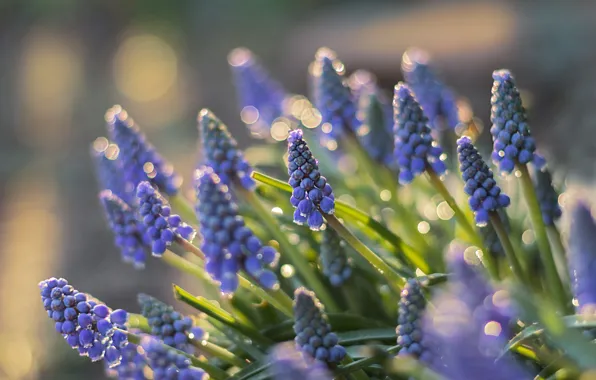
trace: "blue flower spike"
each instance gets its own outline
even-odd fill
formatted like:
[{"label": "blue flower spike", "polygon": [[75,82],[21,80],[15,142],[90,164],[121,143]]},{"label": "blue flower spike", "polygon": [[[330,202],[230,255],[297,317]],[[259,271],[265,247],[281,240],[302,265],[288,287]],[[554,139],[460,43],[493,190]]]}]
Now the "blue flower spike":
[{"label": "blue flower spike", "polygon": [[241,118],[253,133],[262,138],[268,136],[270,132],[270,128],[275,119],[284,115],[284,103],[288,95],[281,85],[276,81],[272,79],[251,51],[245,48],[235,48],[228,56],[228,61],[233,73],[236,90],[241,111]]},{"label": "blue flower spike", "polygon": [[168,379],[177,380],[204,380],[208,378],[207,374],[201,369],[192,366],[189,358],[174,351],[169,349],[158,340],[150,336],[144,336],[141,341],[141,346],[145,353],[149,367],[153,370],[153,378],[156,380],[164,380]]},{"label": "blue flower spike", "polygon": [[469,137],[465,137],[459,138],[457,151],[460,164],[460,170],[465,183],[464,190],[469,197],[469,206],[474,212],[476,224],[479,226],[485,226],[488,222],[490,213],[506,207],[510,204],[510,198],[502,192],[493,177],[493,173],[477,151]]},{"label": "blue flower spike", "polygon": [[190,317],[186,317],[177,312],[170,306],[146,294],[139,294],[137,298],[141,309],[141,314],[147,318],[149,326],[151,329],[151,335],[157,337],[167,345],[187,353],[194,353],[194,348],[191,341],[193,339],[201,341],[205,334],[200,327],[195,327],[193,321]]},{"label": "blue flower spike", "polygon": [[431,61],[428,53],[422,50],[415,48],[410,48],[403,55],[401,68],[405,79],[428,118],[433,129],[442,129],[446,127],[454,129],[459,125],[460,121],[458,113],[457,99],[453,91],[444,84],[440,80],[430,65]]},{"label": "blue flower spike", "polygon": [[243,269],[260,284],[267,289],[276,289],[279,285],[276,275],[270,269],[277,264],[279,253],[272,247],[264,245],[245,224],[243,217],[239,214],[238,207],[233,200],[229,189],[217,175],[211,167],[203,166],[195,171],[195,187],[197,198],[196,212],[203,238],[202,249],[206,257],[206,263],[205,268],[212,278],[220,283],[221,292],[232,293],[238,288],[238,273]]},{"label": "blue flower spike", "polygon": [[306,360],[303,354],[296,350],[295,346],[290,343],[281,343],[274,347],[269,356],[271,366],[269,371],[274,380],[331,380],[332,377],[327,368],[327,366],[318,361]]},{"label": "blue flower spike", "polygon": [[123,380],[146,380],[145,373],[147,365],[147,361],[146,357],[138,345],[130,343],[120,350],[121,355],[122,355],[120,364],[113,367],[106,366],[106,374],[108,377],[117,378]]},{"label": "blue flower spike", "polygon": [[522,100],[513,76],[510,71],[502,69],[493,72],[493,82],[491,102],[491,120],[492,126],[490,130],[493,140],[493,149],[492,158],[502,173],[511,174],[517,162],[522,165],[532,162],[539,169],[545,165],[545,159],[536,152],[536,144],[534,139],[531,135],[525,109],[522,104]]},{"label": "blue flower spike", "polygon": [[129,205],[135,205],[136,200],[134,196],[134,188],[131,183],[126,182],[123,170],[122,160],[118,158],[119,154],[119,150],[118,146],[110,142],[104,137],[99,137],[93,143],[90,152],[95,165],[96,174],[102,190],[110,190],[121,199]]},{"label": "blue flower spike", "polygon": [[115,243],[120,250],[123,261],[131,264],[138,269],[143,269],[145,265],[147,254],[150,250],[150,241],[146,233],[144,224],[138,220],[133,209],[117,196],[109,190],[105,190],[98,194],[110,227],[114,235]]},{"label": "blue flower spike", "polygon": [[176,195],[182,183],[182,178],[175,173],[172,166],[167,162],[147,140],[145,136],[125,110],[120,105],[116,105],[107,111],[105,116],[110,137],[119,147],[119,158],[122,163],[122,168],[127,185],[134,190],[141,181],[149,181],[160,189],[160,191],[170,196]]},{"label": "blue flower spike", "polygon": [[320,259],[323,273],[329,280],[332,285],[337,287],[342,285],[345,281],[349,279],[352,273],[352,269],[351,262],[347,255],[345,243],[333,229],[328,227],[323,230],[320,251]]},{"label": "blue flower spike", "polygon": [[324,222],[322,213],[327,214],[333,214],[335,210],[335,205],[333,191],[326,179],[319,171],[318,162],[313,156],[306,142],[303,138],[303,134],[301,130],[294,130],[290,132],[288,139],[288,173],[290,177],[288,182],[293,189],[292,195],[290,201],[296,210],[293,219],[295,223],[300,225],[307,224],[313,230],[320,230]]},{"label": "blue flower spike", "polygon": [[553,186],[551,173],[546,168],[534,170],[534,175],[536,195],[537,196],[542,214],[543,221],[546,226],[553,226],[558,219],[562,216],[562,211],[558,201],[559,195]]},{"label": "blue flower spike", "polygon": [[223,182],[223,183],[231,187],[234,181],[238,181],[243,188],[250,190],[254,188],[255,184],[251,176],[253,169],[246,160],[236,141],[229,132],[226,126],[208,109],[204,109],[199,112],[198,125],[201,137],[202,150],[205,160],[205,165],[210,166]]},{"label": "blue flower spike", "polygon": [[393,103],[394,117],[395,156],[400,171],[399,182],[404,185],[410,183],[416,176],[420,175],[430,168],[439,176],[445,175],[447,169],[444,161],[443,150],[433,139],[428,119],[408,86],[401,82],[395,86]]},{"label": "blue flower spike", "polygon": [[148,181],[140,182],[137,188],[137,197],[139,200],[139,212],[147,229],[147,233],[151,241],[151,251],[154,256],[160,257],[173,242],[177,237],[192,242],[197,232],[192,227],[182,221],[179,215],[171,214],[171,208],[166,204],[164,199],[154,187]]},{"label": "blue flower spike", "polygon": [[313,292],[301,287],[296,290],[294,296],[294,323],[293,328],[296,335],[295,340],[296,346],[301,352],[309,357],[318,361],[333,365],[338,363],[346,356],[346,351],[344,347],[338,344],[338,338],[336,334],[332,332],[322,305]]},{"label": "blue flower spike", "polygon": [[105,360],[107,367],[113,367],[119,365],[122,357],[121,350],[128,345],[127,335],[123,332],[116,329],[126,330],[128,315],[124,310],[111,310],[105,305],[93,300],[90,296],[75,289],[63,278],[50,278],[39,283],[42,302],[50,318],[54,321],[56,331],[61,334],[70,346],[78,351],[81,356],[87,356],[93,361]]},{"label": "blue flower spike", "polygon": [[396,330],[397,340],[397,344],[402,347],[398,354],[401,355],[408,355],[427,363],[430,363],[432,355],[426,346],[427,342],[424,341],[424,335],[422,329],[422,319],[426,306],[426,301],[419,281],[415,279],[409,279],[406,283],[401,293],[398,305],[398,324]]},{"label": "blue flower spike", "polygon": [[569,231],[569,259],[570,275],[574,296],[577,302],[577,312],[588,312],[593,313],[596,309],[596,276],[593,275],[596,268],[596,224],[592,216],[589,204],[579,200],[572,211],[571,220],[571,225]]}]

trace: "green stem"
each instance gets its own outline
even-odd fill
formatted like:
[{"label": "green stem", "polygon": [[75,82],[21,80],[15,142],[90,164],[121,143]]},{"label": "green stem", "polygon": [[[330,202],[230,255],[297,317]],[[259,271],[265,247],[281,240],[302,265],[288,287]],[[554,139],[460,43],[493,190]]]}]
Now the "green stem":
[{"label": "green stem", "polygon": [[400,286],[406,283],[404,279],[380,257],[364,244],[355,236],[333,215],[322,213],[329,226],[335,230],[352,248],[362,256],[376,268],[386,279],[390,287],[399,294],[401,291]]},{"label": "green stem", "polygon": [[566,251],[563,245],[561,237],[556,225],[552,224],[554,225],[546,226],[547,233],[550,241],[552,245],[555,256],[554,258],[556,263],[559,275],[563,283],[569,283],[569,270],[567,264]]},{"label": "green stem", "polygon": [[518,164],[517,167],[521,173],[520,181],[529,212],[541,258],[542,264],[544,268],[549,291],[555,299],[561,311],[569,310],[569,306],[567,300],[563,284],[558,274],[557,270],[542,217],[540,206],[534,190],[534,187],[528,171],[527,165]]},{"label": "green stem", "polygon": [[490,276],[495,280],[499,279],[498,269],[494,259],[490,252],[486,249],[482,238],[459,207],[457,203],[446,187],[441,179],[431,167],[427,167],[427,176],[435,189],[438,191],[450,207],[454,212],[454,215],[460,225],[463,227],[472,243],[483,251],[482,261]]},{"label": "green stem", "polygon": [[149,326],[147,319],[143,316],[139,314],[132,313],[128,313],[128,327],[130,328],[134,328],[139,329],[144,332],[146,333],[150,333],[151,329]]},{"label": "green stem", "polygon": [[[263,289],[239,273],[238,278],[240,286],[248,291],[272,304],[276,308],[289,317],[293,317],[292,303],[292,299],[279,288],[275,289]],[[208,275],[203,269],[193,264],[187,260],[167,250],[162,257],[169,265],[173,266],[202,280],[212,281]],[[180,238],[181,241],[177,241],[186,251],[194,254],[203,259],[204,255],[200,249],[187,241]]]},{"label": "green stem", "polygon": [[[344,374],[349,374],[352,379],[357,380],[369,380],[369,378],[364,371],[360,368],[352,368],[352,370],[348,372],[344,372],[343,374],[340,374],[340,376]],[[345,354],[347,355],[344,358],[341,362],[341,363],[344,367],[349,365],[355,363],[353,359],[349,355]]]},{"label": "green stem", "polygon": [[279,225],[269,210],[264,206],[253,192],[245,189],[241,186],[235,186],[236,192],[242,196],[244,200],[248,203],[255,209],[268,230],[278,242],[285,256],[294,266],[296,270],[309,286],[317,295],[317,296],[329,311],[335,312],[341,310],[335,300],[325,285],[317,275],[317,274],[295,245],[290,242],[285,234],[279,227]]},{"label": "green stem", "polygon": [[242,368],[246,366],[247,362],[240,358],[236,356],[231,352],[222,347],[212,343],[205,340],[200,341],[196,339],[192,339],[191,342],[200,352],[220,359],[231,365]]},{"label": "green stem", "polygon": [[[490,220],[501,242],[503,249],[511,267],[514,274],[518,281],[527,284],[526,277],[522,268],[518,260],[508,235],[506,230],[504,226],[498,213],[493,211],[494,212],[490,212]],[[492,255],[488,252],[483,256],[490,256]]]},{"label": "green stem", "polygon": [[181,216],[183,220],[190,224],[196,224],[196,214],[193,206],[188,199],[179,194],[167,198],[173,209]]},{"label": "green stem", "polygon": [[[199,359],[192,355],[169,346],[162,343],[163,347],[180,355],[187,357],[191,362],[192,366],[202,369],[211,377],[215,380],[224,380],[229,378],[229,376],[226,372],[219,368],[208,363],[208,362],[199,360]],[[129,342],[134,344],[141,345],[141,338],[140,336],[129,331],[115,329],[127,334]]]},{"label": "green stem", "polygon": [[[352,221],[360,223],[376,233],[381,238],[402,253],[413,263],[422,270],[426,272],[423,268],[425,262],[421,258],[422,256],[412,247],[405,244],[401,238],[393,233],[382,224],[366,213],[341,201],[336,199],[335,202],[337,216],[344,218],[348,221]],[[267,185],[271,186],[288,193],[292,193],[292,189],[290,185],[277,179],[259,172],[252,171],[251,177],[257,181]]]}]

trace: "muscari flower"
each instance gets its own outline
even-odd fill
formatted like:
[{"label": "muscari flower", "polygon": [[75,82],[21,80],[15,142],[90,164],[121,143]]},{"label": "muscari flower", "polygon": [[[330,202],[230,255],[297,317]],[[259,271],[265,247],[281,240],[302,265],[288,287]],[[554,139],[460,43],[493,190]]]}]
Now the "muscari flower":
[{"label": "muscari flower", "polygon": [[574,297],[577,301],[577,308],[580,312],[587,308],[592,309],[596,308],[596,278],[593,273],[596,269],[596,224],[592,216],[589,205],[579,200],[575,206],[572,212],[571,226],[569,232],[569,258],[570,276],[572,281]]},{"label": "muscari flower", "polygon": [[431,353],[426,346],[422,329],[422,317],[426,307],[426,301],[424,297],[420,283],[415,279],[409,279],[402,290],[398,307],[398,324],[396,330],[397,340],[397,344],[402,347],[397,355],[410,355],[424,362],[430,362]]},{"label": "muscari flower", "polygon": [[144,224],[138,220],[132,208],[116,195],[109,190],[104,190],[98,195],[111,229],[114,234],[115,244],[120,250],[123,261],[128,263],[132,263],[135,268],[142,269],[145,265],[147,253],[150,249],[151,242],[146,232]]},{"label": "muscari flower", "polygon": [[261,242],[245,224],[243,217],[239,214],[237,205],[233,200],[229,189],[217,175],[211,167],[205,166],[198,168],[195,174],[195,187],[197,198],[196,212],[203,238],[202,249],[206,257],[206,269],[213,279],[219,282],[222,292],[227,293],[234,292],[238,285],[238,272],[244,270],[263,286],[269,289],[275,289],[278,285],[277,277],[269,268],[276,265],[279,255],[273,247],[264,246]]},{"label": "muscari flower", "polygon": [[332,332],[322,305],[313,293],[302,287],[296,290],[294,296],[294,323],[293,328],[296,335],[295,340],[297,349],[309,357],[330,364],[334,364],[338,363],[345,357],[346,353],[345,348],[338,344],[338,338],[336,334]]},{"label": "muscari flower", "polygon": [[164,193],[170,196],[176,195],[182,183],[182,179],[173,171],[173,167],[163,159],[156,150],[147,140],[145,136],[134,122],[129,116],[127,112],[117,105],[107,111],[105,118],[107,122],[110,138],[119,146],[119,159],[121,160],[124,177],[127,182],[127,186],[137,187],[140,182],[145,181],[149,181]]},{"label": "muscari flower", "polygon": [[559,195],[553,187],[551,173],[546,169],[535,169],[535,188],[541,211],[544,224],[551,227],[562,215],[562,211],[558,202]]},{"label": "muscari flower", "polygon": [[322,117],[322,130],[325,135],[323,140],[340,140],[347,134],[356,133],[361,123],[356,116],[356,106],[352,95],[349,88],[344,82],[343,74],[344,66],[336,57],[336,53],[327,48],[320,48],[315,55],[315,60],[311,66],[310,72],[313,81],[314,103],[316,107],[320,112]]},{"label": "muscari flower", "polygon": [[445,290],[432,298],[433,309],[427,311],[423,325],[423,332],[430,343],[428,347],[431,351],[433,358],[440,358],[432,363],[433,368],[449,379],[485,379],[489,380],[506,379],[534,379],[510,354],[499,357],[509,336],[513,315],[506,292],[502,290],[495,291],[476,268],[466,261],[463,247],[457,247],[448,256],[449,268],[454,277]]},{"label": "muscari flower", "polygon": [[118,365],[121,360],[121,350],[128,345],[127,335],[123,332],[115,329],[125,330],[128,317],[127,312],[121,309],[113,311],[105,305],[94,300],[86,294],[76,290],[63,278],[50,278],[39,283],[40,292],[43,304],[50,318],[54,320],[56,331],[61,334],[72,348],[77,350],[81,356],[87,356],[93,361],[105,360],[108,366],[112,367]]},{"label": "muscari flower", "polygon": [[450,128],[455,128],[460,122],[457,105],[457,100],[455,95],[451,89],[441,82],[429,64],[429,54],[419,49],[412,48],[407,50],[403,55],[401,68],[406,82],[412,90],[415,95],[425,114],[429,118],[431,126],[436,129],[440,128],[444,125]]},{"label": "muscari flower", "polygon": [[137,188],[137,197],[139,200],[139,212],[147,229],[147,234],[151,240],[151,249],[154,256],[161,256],[177,237],[190,241],[194,239],[196,232],[193,228],[182,221],[179,215],[171,214],[171,210],[159,193],[153,187],[148,181],[142,181]]},{"label": "muscari flower", "polygon": [[357,117],[360,123],[358,131],[358,136],[363,146],[371,157],[376,161],[387,165],[391,165],[393,161],[393,153],[394,147],[392,135],[393,124],[392,115],[392,111],[390,103],[383,95],[377,86],[376,80],[372,74],[363,70],[358,70],[349,77],[349,84],[353,94],[357,108]]},{"label": "muscari flower", "polygon": [[351,262],[347,256],[345,244],[336,232],[331,228],[327,228],[322,232],[322,240],[320,248],[320,257],[323,273],[329,280],[333,286],[340,286],[351,276],[352,272]]},{"label": "muscari flower", "polygon": [[493,177],[493,173],[484,161],[468,137],[462,137],[457,142],[458,146],[457,150],[460,164],[460,169],[465,185],[464,190],[469,196],[469,205],[474,212],[477,225],[482,226],[487,225],[489,218],[489,213],[508,206],[510,202],[509,197],[501,192],[500,188],[496,183]]},{"label": "muscari flower", "polygon": [[269,361],[271,364],[269,371],[274,380],[331,380],[332,378],[325,365],[317,361],[307,361],[301,353],[290,343],[282,343],[275,346],[269,356]]},{"label": "muscari flower", "polygon": [[399,183],[408,184],[416,177],[430,168],[439,176],[443,175],[446,171],[446,166],[441,157],[443,150],[433,139],[428,119],[407,85],[400,82],[395,86],[393,103],[394,115],[395,155],[400,170],[399,177]]},{"label": "muscari flower", "polygon": [[178,353],[168,348],[158,340],[152,337],[146,336],[141,340],[141,345],[146,355],[147,361],[153,372],[153,380],[202,380],[207,378],[206,373],[202,370],[191,365],[191,360],[185,356]]},{"label": "muscari flower", "polygon": [[501,172],[512,173],[516,163],[525,164],[532,162],[540,169],[546,164],[544,158],[536,153],[535,139],[531,136],[525,109],[522,104],[522,100],[512,74],[507,70],[495,70],[493,74],[493,82],[491,102],[491,118],[492,126],[490,130],[493,137],[493,147],[492,160],[498,165]]},{"label": "muscari flower", "polygon": [[241,110],[241,115],[248,115],[241,118],[244,120],[250,119],[249,128],[254,132],[261,136],[265,136],[269,134],[269,130],[273,121],[284,114],[283,107],[284,102],[287,97],[287,93],[279,83],[270,77],[266,71],[259,63],[251,51],[245,48],[236,48],[228,55],[228,61],[231,67],[234,78],[239,103]]},{"label": "muscari flower", "polygon": [[198,126],[200,131],[201,137],[202,149],[205,159],[205,165],[210,166],[219,177],[227,186],[231,186],[234,181],[239,181],[240,185],[246,189],[252,189],[255,185],[254,181],[250,176],[253,170],[244,157],[237,144],[236,140],[232,137],[227,128],[211,111],[204,109],[199,112]]},{"label": "muscari flower", "polygon": [[120,350],[122,356],[120,364],[112,368],[106,367],[106,375],[109,377],[117,378],[121,380],[146,380],[145,371],[147,364],[147,360],[144,354],[138,345],[130,343]]},{"label": "muscari flower", "polygon": [[200,327],[195,327],[191,318],[183,315],[173,309],[173,307],[165,304],[155,298],[145,294],[139,294],[137,298],[141,309],[141,314],[147,318],[149,326],[151,329],[151,335],[157,337],[167,345],[188,353],[194,352],[191,340],[195,339],[200,340],[204,337],[205,333]]},{"label": "muscari flower", "polygon": [[323,224],[323,217],[321,213],[330,214],[334,214],[335,206],[333,191],[331,187],[327,182],[326,178],[319,173],[318,162],[313,156],[308,146],[303,138],[303,134],[301,130],[294,130],[290,132],[288,139],[288,173],[290,177],[288,182],[294,190],[290,199],[291,203],[296,209],[293,218],[295,223],[300,225],[307,223],[312,230],[319,230]]},{"label": "muscari flower", "polygon": [[[484,243],[485,247],[495,256],[504,256],[504,250],[500,240],[497,233],[492,224],[489,223],[483,227],[479,230],[482,236]],[[504,208],[497,211],[503,223],[506,231],[509,232],[510,230],[510,225],[508,215],[504,212]]]},{"label": "muscari flower", "polygon": [[118,158],[119,152],[118,146],[110,143],[106,138],[101,137],[96,139],[91,148],[91,155],[94,161],[97,176],[102,190],[109,190],[129,205],[134,205],[136,200],[134,196],[134,187],[124,179],[122,161]]}]

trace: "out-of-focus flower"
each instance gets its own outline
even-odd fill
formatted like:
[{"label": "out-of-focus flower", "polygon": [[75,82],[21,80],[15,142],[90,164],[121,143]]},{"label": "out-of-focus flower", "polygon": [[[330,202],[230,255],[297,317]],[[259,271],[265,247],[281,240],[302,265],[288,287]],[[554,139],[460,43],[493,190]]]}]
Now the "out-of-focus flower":
[{"label": "out-of-focus flower", "polygon": [[593,310],[596,306],[596,277],[594,274],[596,270],[596,224],[593,219],[588,205],[582,201],[578,201],[572,212],[571,226],[569,232],[569,258],[570,276],[572,280],[574,296],[577,302],[577,308],[580,312],[584,309],[589,308]]},{"label": "out-of-focus flower", "polygon": [[398,355],[410,355],[424,362],[430,362],[431,352],[425,347],[424,336],[422,329],[422,317],[426,306],[426,302],[419,282],[415,279],[409,279],[402,290],[400,300],[398,304],[398,324],[396,329],[397,339],[397,344],[402,347]]},{"label": "out-of-focus flower", "polygon": [[482,226],[487,225],[489,218],[489,213],[508,206],[510,204],[510,200],[508,196],[502,193],[500,188],[496,183],[493,177],[493,173],[484,161],[468,137],[462,137],[457,141],[458,146],[457,150],[460,164],[460,169],[465,185],[464,190],[469,196],[469,205],[474,212],[477,225]]},{"label": "out-of-focus flower", "polygon": [[536,194],[539,202],[542,214],[543,222],[548,226],[554,225],[556,220],[557,220],[563,215],[558,200],[559,195],[553,187],[551,174],[547,169],[543,168],[544,169],[535,169],[534,173]]},{"label": "out-of-focus flower", "polygon": [[507,69],[493,71],[493,82],[491,102],[491,118],[492,126],[490,130],[493,137],[493,147],[492,160],[498,165],[501,172],[512,173],[516,163],[525,164],[532,162],[540,169],[546,164],[544,158],[536,153],[536,147],[535,140],[531,135],[525,109],[522,104],[522,100],[512,75]]},{"label": "out-of-focus flower", "polygon": [[117,378],[121,380],[146,380],[145,371],[148,363],[143,351],[141,354],[142,349],[136,344],[130,343],[120,350],[122,356],[120,364],[111,368],[106,368],[106,375],[109,377]]},{"label": "out-of-focus flower", "polygon": [[109,144],[106,138],[99,138],[96,140],[103,140],[107,145],[98,147],[94,142],[90,152],[95,164],[96,173],[100,186],[101,190],[109,190],[129,205],[133,206],[137,203],[134,194],[134,189],[131,183],[126,182],[121,159],[118,159],[119,149],[116,144]]},{"label": "out-of-focus flower", "polygon": [[352,275],[352,268],[351,263],[347,256],[345,244],[334,229],[327,227],[322,234],[322,240],[320,250],[320,257],[323,273],[329,280],[333,286],[340,286]]},{"label": "out-of-focus flower", "polygon": [[168,348],[158,340],[152,337],[146,336],[141,340],[141,345],[147,358],[148,364],[153,371],[153,379],[158,380],[202,380],[207,378],[206,373],[202,370],[191,365],[190,359]]},{"label": "out-of-focus flower", "polygon": [[290,199],[291,203],[296,209],[294,216],[294,222],[300,225],[307,223],[312,230],[319,230],[323,224],[323,217],[321,213],[329,214],[333,214],[335,210],[335,205],[333,191],[326,179],[319,171],[318,162],[313,156],[308,146],[303,138],[303,134],[301,130],[292,130],[288,138],[288,173],[290,177],[288,182],[294,190]]},{"label": "out-of-focus flower", "polygon": [[332,378],[325,365],[318,361],[306,360],[301,352],[297,351],[294,345],[290,343],[281,343],[274,347],[269,356],[271,366],[269,371],[275,380],[331,380]]}]

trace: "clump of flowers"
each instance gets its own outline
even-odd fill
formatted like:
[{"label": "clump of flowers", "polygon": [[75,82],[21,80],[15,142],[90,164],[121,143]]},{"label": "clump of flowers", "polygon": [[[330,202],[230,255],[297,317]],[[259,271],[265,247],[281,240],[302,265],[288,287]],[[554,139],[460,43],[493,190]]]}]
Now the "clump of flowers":
[{"label": "clump of flowers", "polygon": [[141,343],[149,364],[153,371],[154,379],[193,380],[202,380],[207,378],[204,371],[191,365],[190,359],[174,351],[169,350],[161,343],[157,339],[149,337],[145,337]]},{"label": "clump of flowers", "polygon": [[334,286],[339,286],[349,279],[352,273],[352,269],[351,262],[348,258],[345,245],[342,241],[337,233],[332,228],[326,228],[323,232],[320,253],[322,269],[325,275]]},{"label": "clump of flowers", "polygon": [[423,341],[422,322],[423,315],[426,307],[426,301],[419,282],[415,279],[410,279],[403,288],[398,307],[398,324],[396,329],[397,339],[397,343],[402,347],[398,354],[403,355],[411,355],[425,362],[430,362],[431,353],[425,346]]}]

